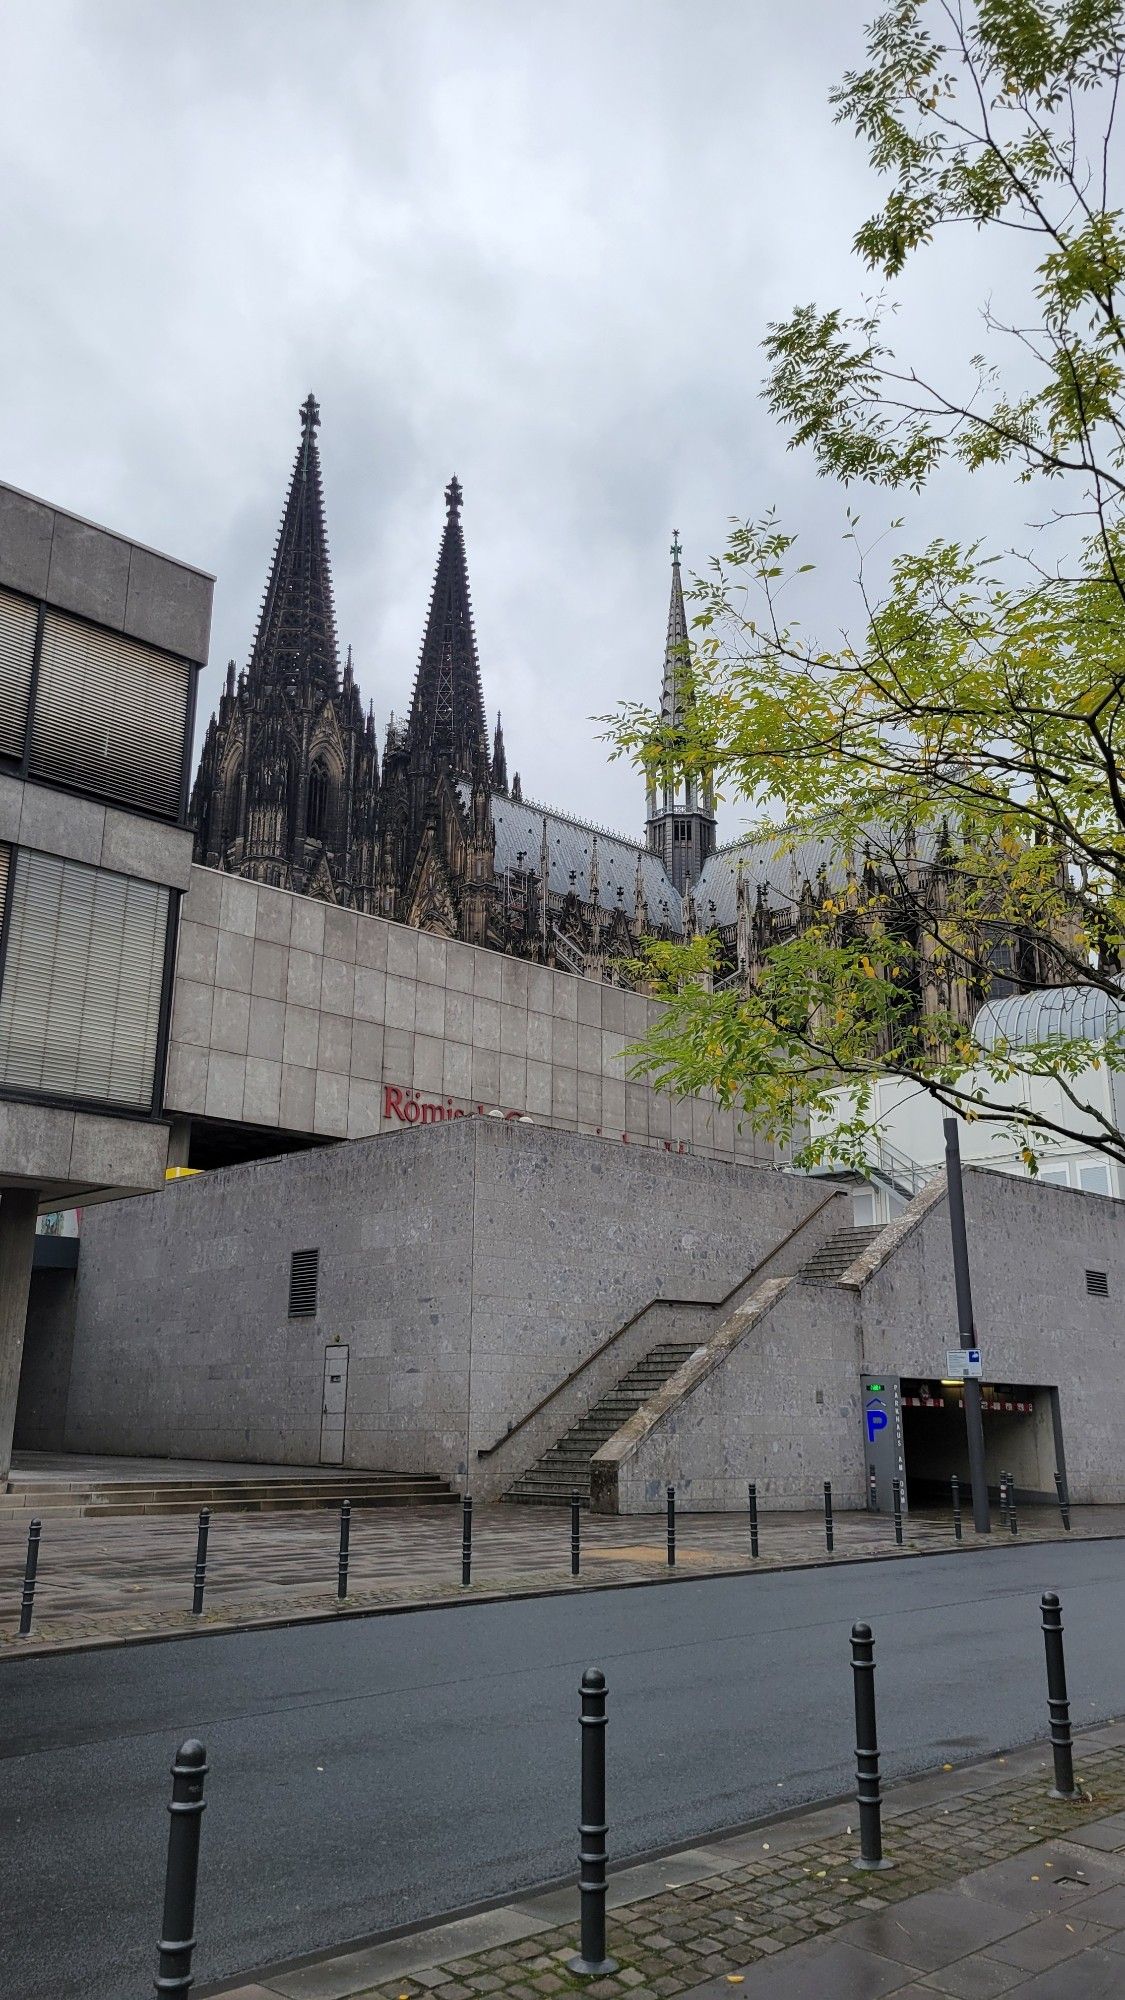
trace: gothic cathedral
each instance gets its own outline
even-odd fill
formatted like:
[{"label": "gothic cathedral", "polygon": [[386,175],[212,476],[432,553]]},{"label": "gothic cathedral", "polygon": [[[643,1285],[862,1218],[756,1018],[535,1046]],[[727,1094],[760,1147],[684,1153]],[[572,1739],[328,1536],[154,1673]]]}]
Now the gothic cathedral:
[{"label": "gothic cathedral", "polygon": [[[588,976],[616,979],[644,936],[672,939],[717,932],[722,945],[724,984],[754,979],[771,942],[794,933],[825,905],[895,900],[894,869],[884,883],[877,859],[841,853],[830,832],[787,840],[757,836],[717,848],[714,788],[708,775],[649,784],[645,838],[635,842],[523,797],[518,772],[509,783],[501,721],[489,741],[470,595],[460,485],[454,476],[445,489],[446,516],[409,711],[405,724],[388,721],[381,767],[373,713],[363,708],[349,650],[341,673],[317,436],[319,409],[311,393],[300,410],[301,436],[248,666],[239,675],[231,661],[217,712],[208,724],[192,799],[196,859],[213,867]],[[660,711],[663,724],[674,729],[691,698],[690,646],[675,537]],[[996,940],[994,994],[1050,979],[1050,968],[1019,959],[1020,941]],[[949,894],[956,866],[945,834],[931,853],[911,859],[937,899]],[[918,995],[923,1012],[940,1005],[969,1021],[984,993],[955,990],[935,969],[932,992]]]}]

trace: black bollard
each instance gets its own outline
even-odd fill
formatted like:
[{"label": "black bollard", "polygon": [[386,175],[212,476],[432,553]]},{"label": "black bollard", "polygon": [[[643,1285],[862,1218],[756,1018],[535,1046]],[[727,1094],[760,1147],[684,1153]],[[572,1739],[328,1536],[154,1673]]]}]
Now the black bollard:
[{"label": "black bollard", "polygon": [[1070,1509],[1069,1498],[1065,1481],[1062,1474],[1056,1470],[1054,1477],[1057,1492],[1061,1520],[1064,1530],[1069,1533],[1071,1529]]},{"label": "black bollard", "polygon": [[347,1597],[350,1548],[350,1535],[351,1503],[346,1498],[341,1505],[340,1517],[337,1597],[342,1600]]},{"label": "black bollard", "polygon": [[875,1514],[878,1510],[878,1486],[876,1474],[871,1472],[868,1479],[868,1511]]},{"label": "black bollard", "polygon": [[1060,1600],[1055,1592],[1045,1592],[1040,1600],[1046,1657],[1051,1738],[1054,1766],[1054,1785],[1051,1796],[1068,1799],[1076,1797],[1073,1766],[1069,1701],[1067,1693]]},{"label": "black bollard", "polygon": [[605,1767],[606,1685],[602,1671],[592,1667],[583,1674],[581,1685],[581,1719],[580,1928],[580,1951],[566,1963],[570,1971],[585,1976],[603,1976],[617,1970],[617,1962],[606,1956],[606,1871],[607,1841]]},{"label": "black bollard", "polygon": [[960,1483],[958,1478],[955,1474],[951,1480],[953,1516],[955,1540],[962,1542],[962,1521],[960,1491]]},{"label": "black bollard", "polygon": [[571,1510],[570,1537],[571,1575],[578,1576],[580,1572],[580,1494],[576,1491],[572,1491],[570,1506]]},{"label": "black bollard", "polygon": [[856,1738],[857,1793],[860,1823],[860,1858],[855,1865],[864,1870],[884,1870],[894,1865],[883,1858],[881,1834],[881,1803],[874,1681],[874,1647],[872,1630],[866,1623],[854,1623],[852,1629],[851,1640]]},{"label": "black bollard", "polygon": [[195,1563],[192,1610],[193,1615],[201,1615],[203,1610],[206,1573],[210,1512],[205,1507],[198,1515],[197,1544]]},{"label": "black bollard", "polygon": [[901,1498],[901,1481],[896,1477],[892,1483],[894,1526],[896,1543],[901,1546],[903,1541],[903,1522]]},{"label": "black bollard", "polygon": [[759,1539],[757,1493],[755,1483],[751,1482],[748,1486],[750,1525],[751,1556],[756,1559],[759,1554]]},{"label": "black bollard", "polygon": [[1016,1497],[1014,1481],[1009,1476],[1008,1503],[1008,1519],[1010,1534],[1014,1538],[1018,1532],[1018,1523]]},{"label": "black bollard", "polygon": [[21,1605],[18,1631],[20,1636],[26,1636],[31,1630],[34,1594],[36,1582],[41,1531],[41,1520],[34,1517],[29,1524],[27,1550],[21,1596]]},{"label": "black bollard", "polygon": [[468,1587],[471,1582],[472,1550],[472,1499],[470,1495],[464,1495],[462,1507],[462,1568],[461,1581],[463,1587]]},{"label": "black bollard", "polygon": [[1008,1474],[1002,1470],[1000,1477],[1000,1507],[1002,1524],[1007,1526],[1008,1508]]},{"label": "black bollard", "polygon": [[834,1532],[832,1506],[831,1483],[827,1479],[824,1483],[824,1514],[826,1547],[828,1554],[832,1554],[834,1547]]},{"label": "black bollard", "polygon": [[667,1485],[667,1562],[669,1567],[675,1567],[676,1558],[675,1489],[673,1485]]},{"label": "black bollard", "polygon": [[193,1983],[191,1966],[195,1945],[194,1927],[204,1783],[208,1768],[204,1744],[190,1739],[181,1745],[172,1767],[173,1783],[161,1938],[158,1947],[158,1969],[153,1988],[158,1995],[186,1994]]}]

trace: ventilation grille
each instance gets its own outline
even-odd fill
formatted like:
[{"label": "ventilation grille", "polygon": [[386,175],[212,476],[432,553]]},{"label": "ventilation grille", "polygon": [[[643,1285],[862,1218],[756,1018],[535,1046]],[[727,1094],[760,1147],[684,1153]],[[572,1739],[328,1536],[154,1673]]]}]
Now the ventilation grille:
[{"label": "ventilation grille", "polygon": [[167,935],[168,891],[162,887],[22,849],[14,857],[10,926],[0,994],[0,1081],[18,1089],[147,1108],[152,1104],[160,999]]},{"label": "ventilation grille", "polygon": [[1091,1297],[1108,1298],[1108,1277],[1106,1271],[1087,1268],[1085,1274],[1087,1292]]},{"label": "ventilation grille", "polygon": [[292,1252],[289,1286],[289,1317],[316,1317],[317,1307],[319,1249],[307,1249]]},{"label": "ventilation grille", "polygon": [[0,592],[0,756],[22,757],[25,737],[37,622],[37,609],[33,604],[4,592]]},{"label": "ventilation grille", "polygon": [[184,663],[128,640],[100,632],[52,612],[45,620],[31,746],[32,771],[176,818],[178,813],[190,670]]}]

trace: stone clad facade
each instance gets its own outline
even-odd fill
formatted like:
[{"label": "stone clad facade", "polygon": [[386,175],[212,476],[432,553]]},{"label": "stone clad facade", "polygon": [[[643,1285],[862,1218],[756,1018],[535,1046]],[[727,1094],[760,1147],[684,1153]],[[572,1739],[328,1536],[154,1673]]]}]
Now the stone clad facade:
[{"label": "stone clad facade", "polygon": [[432,1124],[456,1112],[497,1110],[561,1128],[736,1162],[768,1157],[764,1144],[727,1112],[701,1098],[674,1099],[627,1077],[624,1051],[656,1019],[659,1003],[615,985],[509,957],[196,865],[181,918],[165,1097],[166,1110],[181,1117],[252,1126],[323,1139],[361,1138],[395,1126]]},{"label": "stone clad facade", "polygon": [[[83,1236],[65,1414],[66,1449],[316,1464],[321,1454],[321,1391],[326,1357],[336,1345],[349,1349],[344,1464],[438,1474],[484,1493],[486,1462],[476,1457],[658,1293],[716,1300],[790,1229],[824,1204],[824,1188],[800,1177],[477,1117],[201,1175],[92,1219]],[[316,1316],[291,1317],[286,1306],[291,1254],[307,1247],[320,1251]]]}]

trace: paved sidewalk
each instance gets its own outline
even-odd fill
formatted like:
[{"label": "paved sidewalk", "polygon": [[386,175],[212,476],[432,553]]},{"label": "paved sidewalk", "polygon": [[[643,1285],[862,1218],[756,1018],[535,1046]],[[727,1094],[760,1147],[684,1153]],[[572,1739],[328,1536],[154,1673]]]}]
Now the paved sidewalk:
[{"label": "paved sidewalk", "polygon": [[1109,2000],[1125,1994],[1125,1724],[1088,1731],[1076,1743],[1081,1796],[1075,1803],[1050,1799],[1050,1760],[1039,1745],[955,1774],[945,1770],[890,1790],[884,1807],[884,1845],[894,1868],[878,1875],[855,1870],[854,1806],[834,1805],[621,1871],[610,1878],[608,1946],[620,1969],[610,1977],[583,1983],[565,1969],[577,1941],[577,1891],[571,1886],[522,1898],[500,1908],[258,1977],[255,1982],[198,1991],[235,2000],[482,2000],[546,2000],[580,1990],[602,2000],[832,2000],[997,2000]]},{"label": "paved sidewalk", "polygon": [[[759,1559],[752,1561],[746,1516],[703,1514],[679,1516],[675,1572],[668,1570],[663,1517],[582,1518],[582,1572],[576,1581],[569,1573],[569,1511],[500,1505],[476,1509],[473,1536],[473,1582],[467,1591],[460,1584],[460,1509],[448,1508],[357,1509],[352,1515],[349,1595],[342,1606],[336,1598],[338,1519],[333,1511],[214,1515],[211,1522],[205,1611],[198,1619],[190,1611],[195,1544],[195,1518],[150,1516],[110,1520],[44,1517],[32,1635],[16,1636],[27,1526],[0,1521],[0,1658],[139,1639],[465,1601],[826,1563],[824,1521],[819,1514],[762,1512]],[[1000,1555],[1011,1539],[997,1516],[986,1545],[966,1525],[962,1544],[956,1544],[948,1516],[911,1515],[899,1550],[890,1518],[861,1513],[836,1515],[834,1563],[992,1546]],[[1073,1539],[1125,1536],[1125,1507],[1074,1509]],[[1019,1542],[1065,1539],[1056,1509],[1020,1510]]]}]

